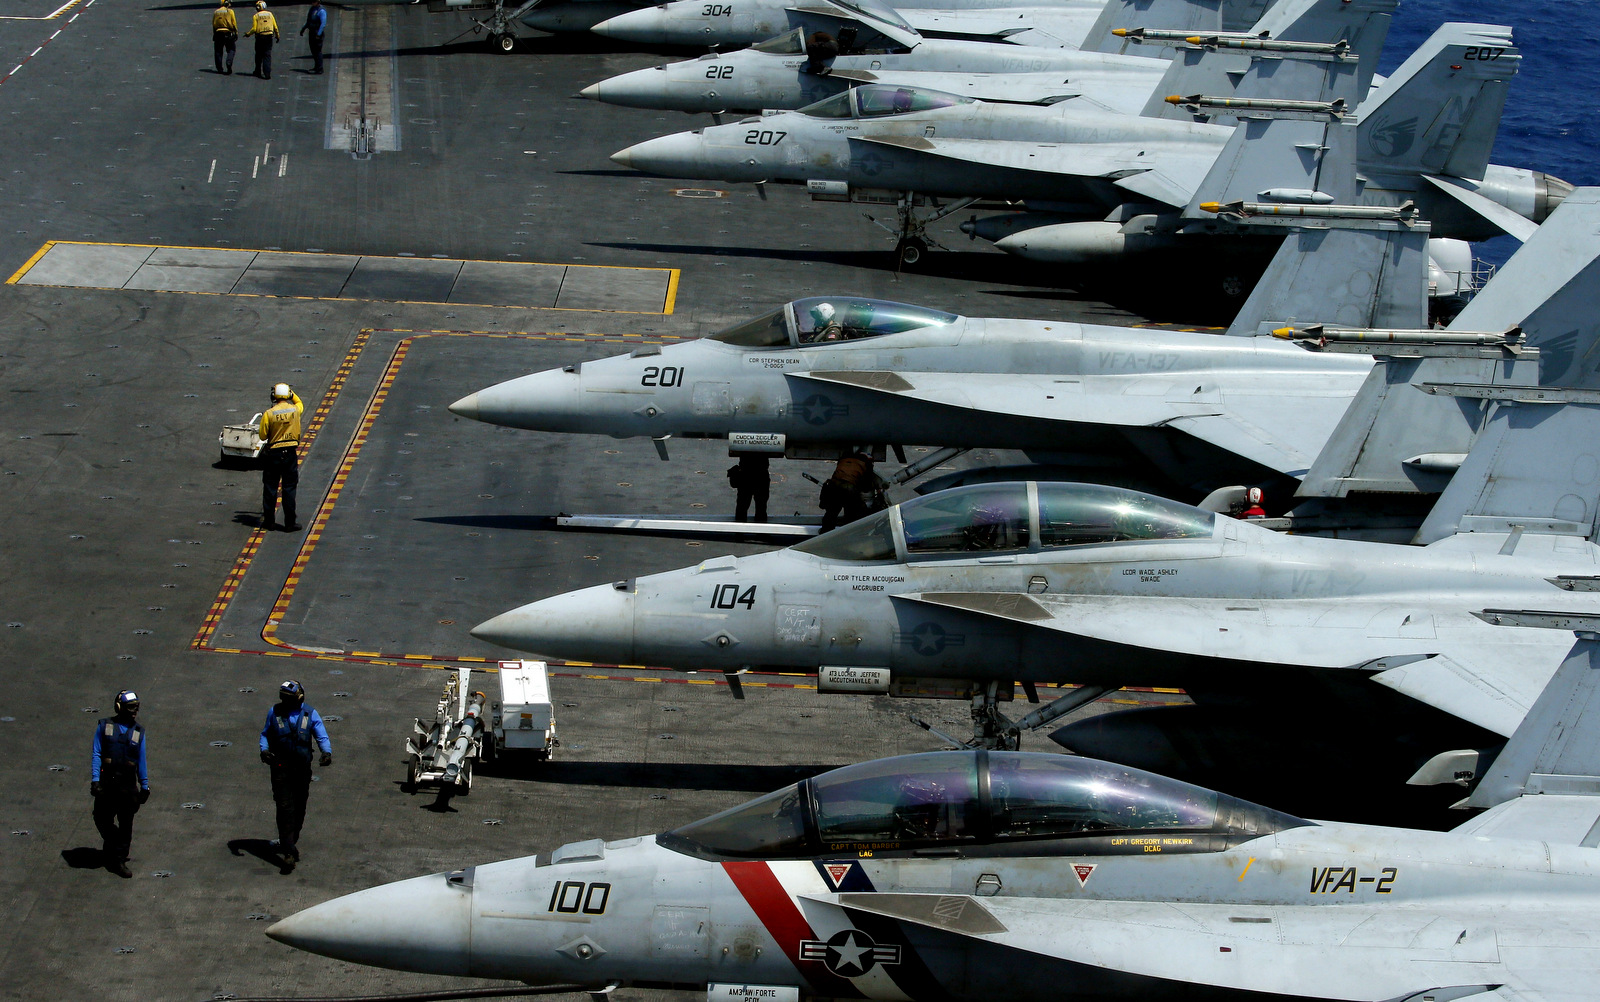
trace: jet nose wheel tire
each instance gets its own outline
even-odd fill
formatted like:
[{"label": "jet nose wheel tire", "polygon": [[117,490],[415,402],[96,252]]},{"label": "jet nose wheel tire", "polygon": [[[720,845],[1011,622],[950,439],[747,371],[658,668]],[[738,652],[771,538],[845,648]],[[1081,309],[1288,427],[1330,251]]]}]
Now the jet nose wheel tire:
[{"label": "jet nose wheel tire", "polygon": [[908,267],[916,265],[923,257],[927,249],[926,244],[921,240],[913,237],[901,240],[897,247],[898,260],[902,266]]},{"label": "jet nose wheel tire", "polygon": [[502,53],[509,53],[513,52],[516,46],[516,37],[508,32],[504,34],[499,34],[491,35],[490,42],[492,48]]}]

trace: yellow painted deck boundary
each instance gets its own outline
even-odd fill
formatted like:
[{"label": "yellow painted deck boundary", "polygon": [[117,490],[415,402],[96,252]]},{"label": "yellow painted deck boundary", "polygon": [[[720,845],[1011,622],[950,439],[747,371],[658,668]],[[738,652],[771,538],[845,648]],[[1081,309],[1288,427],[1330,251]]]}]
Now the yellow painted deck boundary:
[{"label": "yellow painted deck boundary", "polygon": [[[652,266],[565,264],[559,262],[505,261],[459,258],[428,258],[324,252],[269,250],[245,248],[96,241],[51,241],[47,242],[3,283],[15,286],[54,247],[61,246],[149,248],[153,250],[213,251],[267,255],[277,254],[299,256],[351,258],[380,261],[459,261],[465,264],[522,264],[538,267],[583,268],[605,270],[665,272],[668,278],[662,310],[628,310],[549,306],[509,306],[477,303],[282,295],[266,293],[214,292],[182,290],[137,290],[192,295],[287,299],[308,301],[361,302],[391,302],[396,304],[527,310],[556,310],[564,312],[594,312],[633,315],[671,315],[674,311],[681,269]],[[66,286],[41,284],[40,288],[69,288],[120,289],[112,286]]]}]

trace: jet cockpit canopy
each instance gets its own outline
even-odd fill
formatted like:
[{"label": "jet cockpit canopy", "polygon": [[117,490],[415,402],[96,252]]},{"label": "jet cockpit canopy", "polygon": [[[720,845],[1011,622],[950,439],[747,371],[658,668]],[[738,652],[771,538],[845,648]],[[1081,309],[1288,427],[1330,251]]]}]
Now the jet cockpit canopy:
[{"label": "jet cockpit canopy", "polygon": [[869,851],[880,854],[938,847],[970,856],[1054,855],[1216,851],[1273,832],[1312,823],[1179,781],[1108,762],[1059,754],[988,751],[951,751],[887,758],[837,769],[657,837],[662,846],[707,858],[794,858]]},{"label": "jet cockpit canopy", "polygon": [[923,88],[885,84],[870,84],[853,88],[798,109],[798,113],[817,118],[835,119],[880,117],[928,111],[965,104],[975,103],[974,99]]},{"label": "jet cockpit canopy", "polygon": [[916,498],[801,543],[792,549],[828,559],[859,561],[899,561],[989,553],[1033,551],[1138,540],[1179,539],[1212,539],[1216,531],[1216,514],[1198,508],[1124,488],[1080,483],[1015,482],[961,486]]},{"label": "jet cockpit canopy", "polygon": [[849,341],[932,327],[948,327],[963,319],[957,315],[913,305],[860,297],[822,296],[796,300],[761,316],[709,336],[713,340],[741,347],[776,348]]}]

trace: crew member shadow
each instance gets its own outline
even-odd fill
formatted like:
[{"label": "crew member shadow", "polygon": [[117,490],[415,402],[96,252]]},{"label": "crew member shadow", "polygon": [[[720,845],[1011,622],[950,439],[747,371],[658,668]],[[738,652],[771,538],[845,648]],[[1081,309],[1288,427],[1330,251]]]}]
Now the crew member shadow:
[{"label": "crew member shadow", "polygon": [[278,868],[281,874],[290,874],[294,868],[272,843],[270,840],[258,838],[243,838],[230,840],[227,845],[232,855],[237,857],[248,854]]},{"label": "crew member shadow", "polygon": [[103,849],[91,847],[76,847],[62,850],[61,856],[69,867],[77,869],[103,869],[107,863]]}]

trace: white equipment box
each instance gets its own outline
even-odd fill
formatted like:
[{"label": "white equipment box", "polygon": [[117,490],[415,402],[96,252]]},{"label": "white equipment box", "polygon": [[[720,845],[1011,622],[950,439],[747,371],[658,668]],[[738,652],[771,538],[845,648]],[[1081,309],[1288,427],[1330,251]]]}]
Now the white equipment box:
[{"label": "white equipment box", "polygon": [[494,743],[499,751],[529,752],[540,759],[549,759],[558,743],[546,663],[542,661],[500,661],[499,665],[500,695],[499,707],[494,718]]},{"label": "white equipment box", "polygon": [[257,413],[248,423],[225,425],[219,435],[219,445],[222,460],[230,458],[257,459],[265,442],[257,435],[261,414]]}]

